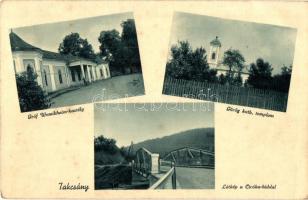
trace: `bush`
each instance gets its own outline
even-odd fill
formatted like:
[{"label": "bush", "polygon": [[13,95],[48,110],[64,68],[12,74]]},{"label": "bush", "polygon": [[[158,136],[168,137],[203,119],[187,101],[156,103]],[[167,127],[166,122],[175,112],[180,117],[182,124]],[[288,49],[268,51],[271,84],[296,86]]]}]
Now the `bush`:
[{"label": "bush", "polygon": [[19,101],[21,112],[25,112],[39,110],[49,108],[51,104],[47,96],[42,89],[38,84],[36,80],[38,75],[33,72],[32,68],[29,68],[27,71],[20,74],[16,74],[16,79]]},{"label": "bush", "polygon": [[94,139],[94,146],[95,152],[104,151],[106,151],[110,153],[110,154],[114,154],[118,151],[118,147],[116,145],[116,140],[115,140],[111,138],[106,138],[102,135]]}]

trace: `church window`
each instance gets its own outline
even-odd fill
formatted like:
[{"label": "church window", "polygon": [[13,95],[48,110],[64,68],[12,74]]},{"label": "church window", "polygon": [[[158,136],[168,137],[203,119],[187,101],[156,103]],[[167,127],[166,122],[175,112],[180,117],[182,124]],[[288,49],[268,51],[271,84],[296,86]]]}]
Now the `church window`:
[{"label": "church window", "polygon": [[216,53],[212,53],[212,59],[215,59],[216,57]]},{"label": "church window", "polygon": [[61,85],[63,83],[61,70],[58,70],[59,82]]},{"label": "church window", "polygon": [[101,68],[100,71],[101,77],[103,77],[103,72]]}]

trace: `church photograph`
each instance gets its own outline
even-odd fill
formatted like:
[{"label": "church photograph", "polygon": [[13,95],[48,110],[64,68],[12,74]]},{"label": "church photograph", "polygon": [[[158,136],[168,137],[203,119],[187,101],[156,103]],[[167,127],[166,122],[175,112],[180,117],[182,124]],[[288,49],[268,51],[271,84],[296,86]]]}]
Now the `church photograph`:
[{"label": "church photograph", "polygon": [[169,50],[166,67],[163,90],[163,94],[167,95],[198,99],[217,102],[265,109],[277,111],[286,112],[293,65],[293,61],[297,29],[289,27],[272,25],[219,18],[180,12],[175,12],[172,23]]},{"label": "church photograph", "polygon": [[12,58],[12,71],[15,75],[19,104],[21,112],[24,112],[82,104],[117,98],[122,98],[132,96],[144,95],[144,88],[138,44],[134,18],[132,13],[122,13],[118,14],[87,18],[69,21],[14,28],[10,30],[9,37],[11,46]]}]

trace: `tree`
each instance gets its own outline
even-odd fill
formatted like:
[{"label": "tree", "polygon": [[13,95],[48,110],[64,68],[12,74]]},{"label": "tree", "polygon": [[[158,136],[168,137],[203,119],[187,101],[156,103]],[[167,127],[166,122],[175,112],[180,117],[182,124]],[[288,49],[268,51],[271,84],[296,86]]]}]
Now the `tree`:
[{"label": "tree", "polygon": [[38,84],[36,80],[37,79],[37,75],[33,72],[33,70],[30,66],[27,71],[20,74],[16,74],[16,79],[18,95],[21,112],[25,112],[44,109],[49,108],[51,104],[47,96],[42,89]]},{"label": "tree", "polygon": [[265,89],[271,89],[272,87],[272,78],[271,74],[273,69],[269,63],[260,58],[259,57],[256,61],[256,63],[252,63],[250,66],[250,68],[249,72],[250,72],[249,76],[247,80],[247,85],[249,86],[253,86],[254,88]]},{"label": "tree", "polygon": [[290,83],[292,70],[292,65],[288,66],[290,67],[284,66],[281,69],[281,73],[273,76],[272,81],[272,89],[281,92],[288,92],[289,90]]},{"label": "tree", "polygon": [[107,138],[102,135],[97,137],[94,140],[94,148],[95,152],[104,151],[106,151],[112,154],[114,154],[118,151],[118,147],[116,145],[116,140],[115,140],[111,138]]},{"label": "tree", "polygon": [[[224,54],[223,61],[222,63],[227,66],[228,66],[229,69],[226,75],[227,81],[230,84],[239,83],[237,82],[241,79],[240,77],[240,73],[242,70],[244,66],[245,60],[239,50],[228,49]],[[237,77],[233,76],[237,73]]]},{"label": "tree", "polygon": [[91,44],[86,40],[88,39],[82,39],[78,33],[72,33],[64,37],[62,42],[59,46],[58,50],[60,54],[77,56],[85,58],[94,58],[95,56],[94,51]]},{"label": "tree", "polygon": [[123,55],[126,56],[126,60],[129,67],[133,72],[141,72],[141,66],[139,50],[136,29],[134,19],[126,19],[128,20],[122,22],[121,24],[122,28],[122,32],[121,37],[124,53]]},{"label": "tree", "polygon": [[101,56],[104,57],[110,62],[114,61],[118,51],[119,51],[121,40],[121,38],[119,33],[117,30],[113,29],[114,30],[106,31],[101,31],[100,35],[98,39],[101,45],[99,46]]},{"label": "tree", "polygon": [[171,47],[171,57],[167,63],[166,70],[166,75],[178,79],[193,80],[200,81],[204,81],[213,82],[217,81],[216,75],[217,71],[209,68],[209,66],[207,62],[207,58],[205,49],[201,47],[193,50],[188,41],[177,41],[179,42]]},{"label": "tree", "polygon": [[135,23],[133,19],[129,19],[121,23],[122,31],[121,35],[117,30],[102,31],[98,39],[100,43],[100,54],[110,62],[110,67],[112,71],[115,71],[125,73],[128,68],[130,72],[141,72],[141,65],[138,44]]},{"label": "tree", "polygon": [[218,78],[218,82],[223,85],[225,85],[227,83],[227,79],[225,75],[224,74],[220,74]]}]

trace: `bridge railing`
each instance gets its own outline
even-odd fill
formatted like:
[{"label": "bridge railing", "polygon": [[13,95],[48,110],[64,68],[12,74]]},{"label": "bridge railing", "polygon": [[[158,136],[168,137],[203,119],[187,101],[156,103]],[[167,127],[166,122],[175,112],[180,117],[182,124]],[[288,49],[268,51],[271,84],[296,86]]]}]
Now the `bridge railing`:
[{"label": "bridge railing", "polygon": [[152,185],[149,189],[176,189],[176,169],[174,163],[169,161],[161,160],[159,161],[160,165],[161,171],[163,171],[162,167],[170,167],[168,171],[161,177],[159,179],[156,183]]}]

